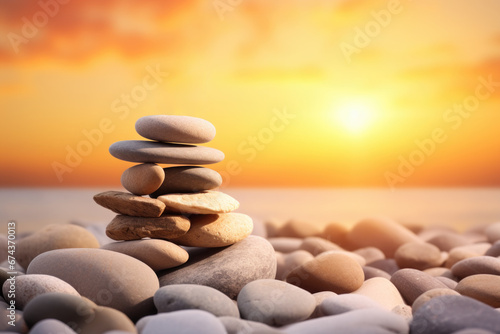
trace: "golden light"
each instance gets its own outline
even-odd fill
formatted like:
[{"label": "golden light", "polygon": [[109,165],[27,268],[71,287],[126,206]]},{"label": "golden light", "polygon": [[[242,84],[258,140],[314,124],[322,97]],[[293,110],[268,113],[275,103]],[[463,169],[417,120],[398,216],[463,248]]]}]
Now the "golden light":
[{"label": "golden light", "polygon": [[334,120],[337,122],[350,133],[358,133],[368,128],[372,124],[375,117],[375,106],[367,100],[354,98],[338,104],[334,110]]}]

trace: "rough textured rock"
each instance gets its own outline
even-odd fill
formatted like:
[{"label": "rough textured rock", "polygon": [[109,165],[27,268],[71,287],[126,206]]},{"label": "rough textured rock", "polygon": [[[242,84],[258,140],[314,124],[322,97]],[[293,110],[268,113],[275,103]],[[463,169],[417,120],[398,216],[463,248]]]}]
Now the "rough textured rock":
[{"label": "rough textured rock", "polygon": [[121,160],[133,162],[144,163],[172,164],[193,165],[200,165],[216,163],[224,160],[224,153],[216,149],[203,146],[188,145],[137,140],[126,140],[113,143],[109,148],[110,154],[116,158]]},{"label": "rough textured rock", "polygon": [[[36,296],[46,293],[53,292],[59,292],[77,296],[81,296],[73,287],[64,281],[56,277],[47,275],[22,275],[16,277],[15,284],[15,294],[16,308],[21,309],[22,310],[27,303]],[[3,295],[8,297],[10,286],[9,281],[8,283],[3,285]],[[8,301],[10,299],[4,298]]]},{"label": "rough textured rock", "polygon": [[147,195],[152,193],[158,189],[162,184],[165,178],[165,173],[163,172],[163,168],[156,164],[152,163],[146,163],[133,166],[123,172],[121,178],[121,183],[124,188],[133,194],[138,195]]},{"label": "rough textured rock", "polygon": [[161,286],[173,284],[196,284],[210,286],[224,293],[234,300],[243,286],[252,281],[259,279],[274,279],[276,274],[276,262],[274,250],[268,241],[260,237],[250,235],[250,236],[239,242],[228,247],[207,249],[203,248],[196,248],[188,250],[190,254],[190,260],[185,264],[177,268],[160,272],[158,274]]},{"label": "rough textured rock", "polygon": [[301,321],[307,319],[315,309],[316,305],[315,298],[307,291],[285,282],[272,279],[262,279],[251,282],[244,286],[238,295],[237,299],[238,307],[241,313],[242,318],[250,320],[264,323],[271,326],[282,326]]},{"label": "rough textured rock", "polygon": [[184,193],[199,192],[214,189],[220,187],[222,183],[222,178],[219,173],[211,169],[198,166],[177,166],[175,167],[168,167],[163,169],[164,175],[165,177],[163,182],[157,190],[150,194],[150,196],[155,198],[159,196],[171,193]]},{"label": "rough textured rock", "polygon": [[489,330],[495,333],[500,333],[500,317],[498,311],[485,304],[468,297],[448,295],[434,298],[426,303],[417,310],[410,325],[410,333],[424,333],[443,334],[452,333],[467,328],[473,328]]},{"label": "rough textured rock", "polygon": [[100,248],[121,253],[122,253],[135,258],[145,263],[155,271],[157,271],[172,268],[183,264],[188,261],[189,256],[186,250],[171,242],[157,239],[145,239],[143,240],[136,240],[124,242],[115,242],[107,244]]},{"label": "rough textured rock", "polygon": [[233,244],[242,240],[251,234],[253,227],[252,219],[247,215],[239,213],[227,213],[223,214],[195,215],[190,216],[191,228],[183,235],[171,240],[180,245],[196,247],[223,247]]},{"label": "rough textured rock", "polygon": [[470,297],[489,305],[495,308],[500,308],[500,276],[496,275],[479,274],[466,277],[459,282],[456,287],[456,291],[465,296]]},{"label": "rough textured rock", "polygon": [[82,227],[70,224],[64,224],[60,225],[52,224],[44,227],[39,231],[17,241],[16,250],[16,260],[23,268],[27,268],[31,261],[38,255],[51,250],[69,248],[98,248],[99,244],[94,235]]},{"label": "rough textured rock", "polygon": [[154,303],[159,313],[166,312],[170,312],[188,309],[197,309],[206,311],[218,317],[225,316],[229,316],[239,318],[239,312],[238,308],[230,298],[218,290],[207,286],[188,284],[175,284],[173,285],[164,286],[157,290],[154,296]]},{"label": "rough textured rock", "polygon": [[360,221],[353,226],[348,235],[348,239],[352,244],[358,248],[367,247],[375,247],[379,249],[389,258],[393,258],[396,250],[402,245],[409,242],[422,242],[415,234],[405,227],[390,219],[386,218],[369,218]]},{"label": "rough textured rock", "polygon": [[145,116],[138,119],[135,124],[135,128],[138,134],[148,139],[165,142],[193,143],[193,144],[210,142],[215,137],[216,131],[215,127],[208,121],[200,118],[180,115],[151,115]]},{"label": "rough textured rock", "polygon": [[142,262],[124,254],[101,249],[61,249],[47,252],[40,255],[32,261],[27,271],[28,274],[43,274],[57,277],[73,286],[77,292],[100,305],[111,307],[121,311],[134,320],[154,312],[153,295],[159,287],[157,276],[151,268]]},{"label": "rough textured rock", "polygon": [[298,286],[312,293],[323,291],[332,291],[336,293],[346,293],[354,291],[360,287],[364,280],[364,275],[362,267],[352,258],[346,254],[326,252],[317,256],[313,259],[296,268],[287,276],[286,281],[290,283]]},{"label": "rough textured rock", "polygon": [[138,240],[146,237],[160,239],[172,239],[184,235],[189,229],[191,225],[189,220],[187,217],[179,215],[165,215],[157,218],[135,217],[122,215],[118,215],[106,226],[106,233],[109,238],[116,240]]},{"label": "rough textured rock", "polygon": [[226,194],[218,191],[207,190],[202,192],[194,193],[178,193],[159,196],[158,199],[166,205],[165,212],[191,214],[210,214],[227,213],[235,210],[239,207],[239,203],[237,200]]},{"label": "rough textured rock", "polygon": [[124,192],[116,191],[107,191],[95,195],[93,198],[96,203],[114,212],[119,214],[137,217],[148,217],[152,218],[161,216],[165,208],[165,204],[158,200],[147,197],[143,197]]}]

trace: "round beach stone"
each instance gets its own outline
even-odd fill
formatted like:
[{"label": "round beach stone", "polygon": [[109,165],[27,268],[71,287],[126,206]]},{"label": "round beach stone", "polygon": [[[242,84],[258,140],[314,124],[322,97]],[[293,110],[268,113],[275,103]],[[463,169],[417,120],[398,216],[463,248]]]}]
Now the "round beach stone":
[{"label": "round beach stone", "polygon": [[268,240],[271,244],[275,250],[275,251],[283,253],[291,253],[295,251],[299,250],[301,244],[302,244],[303,240],[299,238],[279,237],[271,237],[273,238],[268,238]]},{"label": "round beach stone", "polygon": [[315,319],[308,320],[288,326],[281,330],[287,334],[302,334],[306,333],[323,334],[339,333],[360,334],[364,333],[377,334],[402,333],[409,333],[409,325],[406,319],[398,315],[382,309],[373,308],[356,310],[333,316],[327,316]]},{"label": "round beach stone", "polygon": [[[81,296],[73,287],[64,281],[56,277],[47,275],[21,275],[16,277],[15,282],[15,294],[16,308],[22,310],[29,301],[35,297],[42,294],[52,292],[59,292],[77,296]],[[3,296],[9,296],[10,280],[3,284]],[[4,298],[8,301],[10,299]]]},{"label": "round beach stone", "polygon": [[17,241],[16,248],[16,260],[23,268],[27,268],[31,261],[38,255],[51,250],[67,248],[98,248],[99,244],[94,235],[82,227],[70,224],[52,224],[44,227],[35,233],[28,236]]},{"label": "round beach stone", "polygon": [[434,298],[446,295],[459,295],[461,294],[456,291],[448,288],[435,288],[437,289],[432,289],[427,291],[423,293],[417,298],[415,300],[411,306],[412,306],[412,312],[413,314],[421,307],[427,302]]},{"label": "round beach stone", "polygon": [[224,326],[228,334],[241,334],[260,333],[271,334],[276,333],[278,334],[282,332],[260,322],[251,321],[234,317],[224,316],[218,318]]},{"label": "round beach stone", "polygon": [[348,235],[348,239],[352,244],[358,248],[367,247],[375,247],[381,250],[387,258],[393,258],[396,251],[403,244],[411,242],[422,242],[415,234],[405,227],[390,219],[386,218],[369,218],[360,221],[353,226]]},{"label": "round beach stone", "polygon": [[326,225],[322,231],[317,236],[321,237],[324,239],[328,240],[337,245],[345,249],[350,250],[354,249],[352,245],[348,240],[347,236],[351,228],[345,224],[337,222],[333,222]]},{"label": "round beach stone", "polygon": [[259,279],[274,279],[276,274],[276,263],[275,252],[271,245],[266,239],[256,236],[251,235],[241,241],[225,248],[193,248],[188,250],[190,257],[187,263],[179,267],[160,272],[158,274],[161,286],[176,284],[198,284],[212,287],[226,294],[229,298],[234,299],[245,285],[250,282]]},{"label": "round beach stone", "polygon": [[123,312],[132,319],[136,320],[143,316],[154,313],[153,296],[159,286],[156,274],[151,268],[142,262],[131,257],[123,254],[102,249],[61,249],[47,252],[40,255],[33,260],[27,270],[27,274],[42,274],[55,276],[70,284],[83,296],[88,298],[99,305],[111,307]]},{"label": "round beach stone", "polygon": [[164,180],[158,189],[150,194],[150,196],[155,198],[159,196],[171,193],[184,193],[201,192],[207,190],[211,190],[220,187],[222,183],[222,176],[217,172],[208,168],[197,166],[177,166],[175,167],[168,167],[163,169],[164,175]]},{"label": "round beach stone", "polygon": [[230,316],[239,318],[239,313],[238,308],[230,298],[218,290],[207,286],[188,284],[176,284],[172,285],[164,286],[157,290],[154,296],[154,302],[158,312],[170,312],[188,309],[198,309],[206,311],[218,317],[223,316]]},{"label": "round beach stone", "polygon": [[230,245],[242,240],[251,234],[253,227],[252,219],[247,215],[239,213],[226,213],[222,214],[196,215],[190,216],[191,227],[185,234],[180,237],[171,240],[179,245],[197,247],[222,247]]},{"label": "round beach stone", "polygon": [[239,206],[239,202],[231,196],[221,192],[208,190],[206,191],[195,193],[181,193],[162,195],[157,198],[166,205],[165,211],[168,212],[190,214],[208,214],[227,213],[236,210]]},{"label": "round beach stone", "polygon": [[141,240],[135,240],[124,242],[113,242],[100,247],[104,249],[121,253],[137,259],[145,263],[155,271],[157,271],[172,268],[183,264],[188,261],[189,256],[186,250],[171,242],[165,240],[155,239],[145,239]]},{"label": "round beach stone", "polygon": [[156,334],[160,333],[165,334],[198,334],[202,333],[219,334],[227,334],[225,328],[218,318],[217,318],[211,313],[201,310],[182,310],[173,312],[157,314],[149,319],[140,334]]},{"label": "round beach stone", "polygon": [[326,316],[336,315],[355,310],[363,309],[368,308],[372,308],[381,309],[382,307],[380,304],[370,298],[363,295],[357,294],[342,294],[332,297],[328,298],[323,301],[320,306],[320,312]]},{"label": "round beach stone", "polygon": [[384,271],[383,270],[368,266],[363,266],[363,271],[365,276],[365,280],[367,280],[371,278],[379,277],[384,278],[390,281],[391,275]]},{"label": "round beach stone", "polygon": [[321,227],[317,224],[313,222],[292,219],[285,222],[280,228],[277,232],[278,236],[282,237],[297,238],[305,238],[313,236],[319,235],[322,231]]},{"label": "round beach stone", "polygon": [[299,248],[308,252],[315,256],[327,251],[338,250],[343,250],[341,247],[327,240],[320,237],[306,237],[303,241]]},{"label": "round beach stone", "polygon": [[151,115],[141,117],[136,121],[135,126],[136,132],[145,138],[162,142],[194,143],[193,144],[210,142],[216,136],[216,128],[208,121],[197,117],[178,115]]},{"label": "round beach stone", "polygon": [[45,334],[49,333],[66,334],[77,334],[72,328],[68,326],[64,323],[58,320],[54,319],[46,319],[38,322],[29,332],[31,334]]},{"label": "round beach stone", "polygon": [[443,334],[452,333],[467,328],[473,328],[489,330],[495,333],[500,333],[500,319],[499,312],[485,304],[468,297],[464,296],[447,295],[445,296],[435,297],[426,303],[417,310],[410,325],[410,333],[424,333]]},{"label": "round beach stone", "polygon": [[484,255],[491,246],[491,243],[478,243],[462,246],[456,247],[450,250],[448,254],[448,258],[445,263],[445,267],[450,268],[456,263],[464,259]]},{"label": "round beach stone", "polygon": [[442,263],[441,250],[432,244],[420,242],[411,242],[401,245],[396,251],[394,257],[397,263],[400,268],[412,268],[422,270],[433,267],[439,267]]},{"label": "round beach stone", "polygon": [[114,212],[119,214],[137,217],[146,217],[153,218],[161,216],[165,208],[165,204],[156,199],[134,195],[129,193],[117,191],[107,191],[95,195],[93,198],[96,203]]},{"label": "round beach stone", "polygon": [[282,326],[301,321],[307,319],[315,309],[316,305],[315,299],[309,292],[288,283],[282,281],[271,279],[261,279],[249,283],[244,286],[238,295],[237,299],[238,307],[241,313],[242,318],[263,323],[272,326]]},{"label": "round beach stone", "polygon": [[[298,250],[291,253],[286,254],[282,254],[283,258],[282,264],[278,261],[278,266],[277,270],[276,279],[281,280],[285,280],[289,273],[294,269],[308,261],[312,260],[314,257],[308,252],[304,250]],[[276,258],[278,259],[278,254]]]},{"label": "round beach stone", "polygon": [[170,239],[182,236],[188,231],[191,225],[189,220],[187,217],[180,215],[164,215],[157,218],[135,217],[123,215],[118,215],[106,226],[106,235],[113,240],[136,240],[144,238]]},{"label": "round beach stone", "polygon": [[500,275],[500,258],[496,258],[488,256],[478,256],[476,257],[468,258],[460,261],[454,264],[451,268],[452,274],[460,279],[473,275],[482,274]]},{"label": "round beach stone", "polygon": [[351,257],[342,253],[337,253],[327,252],[317,256],[313,259],[296,268],[287,276],[286,281],[290,283],[298,286],[312,293],[323,291],[332,291],[336,293],[348,293],[360,288],[364,280],[364,275],[363,270],[359,263]]},{"label": "round beach stone", "polygon": [[310,319],[316,318],[324,316],[324,315],[321,311],[320,306],[323,301],[328,298],[335,296],[337,296],[337,294],[331,291],[323,291],[312,294],[315,299],[316,303],[316,305],[315,309],[309,318]]},{"label": "round beach stone", "polygon": [[488,249],[484,255],[489,256],[496,257],[500,257],[500,241],[497,241]]},{"label": "round beach stone", "polygon": [[494,243],[500,240],[500,222],[499,222],[488,225],[485,229],[484,232],[486,235],[490,243]]},{"label": "round beach stone", "polygon": [[371,263],[372,262],[385,259],[385,255],[382,251],[377,248],[373,247],[363,247],[352,252],[365,258],[367,264]]},{"label": "round beach stone", "polygon": [[124,188],[133,194],[138,195],[147,195],[152,193],[158,189],[162,184],[165,178],[163,168],[156,164],[152,163],[146,163],[133,166],[123,172],[121,178],[121,183]]},{"label": "round beach stone", "polygon": [[393,274],[400,269],[395,260],[391,258],[386,259],[378,260],[377,260],[370,263],[369,264],[370,267],[382,270],[391,275]]},{"label": "round beach stone", "polygon": [[396,287],[409,305],[412,305],[416,298],[418,298],[423,293],[429,290],[437,288],[447,288],[446,285],[430,275],[415,269],[406,268],[398,271],[391,276],[391,281]]},{"label": "round beach stone", "polygon": [[481,274],[466,277],[459,282],[456,287],[456,291],[463,295],[470,297],[496,308],[500,308],[500,276],[497,275]]},{"label": "round beach stone", "polygon": [[468,239],[464,236],[454,232],[442,232],[426,241],[436,246],[441,250],[447,252],[456,247],[468,245],[470,243]]},{"label": "round beach stone", "polygon": [[394,309],[396,306],[405,304],[404,300],[399,291],[393,283],[387,279],[379,277],[376,277],[365,280],[359,289],[358,289],[352,293],[362,295],[369,298],[374,301],[375,301],[385,309],[389,311]]},{"label": "round beach stone", "polygon": [[131,162],[144,163],[172,164],[191,165],[200,165],[217,163],[224,160],[224,153],[216,149],[210,147],[178,144],[136,140],[117,141],[109,147],[109,151],[112,156],[118,159]]}]

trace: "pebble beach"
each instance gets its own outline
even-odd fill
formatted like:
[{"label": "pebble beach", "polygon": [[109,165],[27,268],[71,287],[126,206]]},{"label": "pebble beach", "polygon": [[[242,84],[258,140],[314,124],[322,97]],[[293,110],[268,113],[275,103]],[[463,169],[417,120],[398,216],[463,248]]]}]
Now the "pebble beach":
[{"label": "pebble beach", "polygon": [[318,224],[314,219],[262,217],[263,213],[253,215],[245,211],[245,199],[221,189],[222,177],[209,166],[224,159],[224,153],[209,146],[217,131],[207,120],[184,116],[155,115],[139,118],[135,130],[146,140],[122,140],[109,147],[110,157],[131,162],[131,167],[121,172],[122,190],[106,189],[92,195],[95,209],[110,215],[107,222],[74,220],[64,224],[46,224],[33,231],[13,235],[16,223],[0,236],[1,333],[145,333],[444,333],[477,334],[500,333],[500,223],[491,217],[474,224],[441,224],[379,216],[368,216],[348,224],[341,221]]}]

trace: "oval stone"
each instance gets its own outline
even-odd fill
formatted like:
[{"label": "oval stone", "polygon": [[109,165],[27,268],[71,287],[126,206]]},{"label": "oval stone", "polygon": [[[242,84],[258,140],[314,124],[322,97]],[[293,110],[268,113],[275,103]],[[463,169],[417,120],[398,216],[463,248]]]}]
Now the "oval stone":
[{"label": "oval stone", "polygon": [[283,224],[277,232],[277,235],[281,237],[298,238],[305,238],[313,236],[319,235],[322,231],[321,227],[317,224],[312,222],[292,219]]},{"label": "oval stone", "polygon": [[274,333],[279,334],[283,334],[279,330],[259,322],[251,321],[239,318],[233,317],[223,316],[218,318],[224,326],[228,334],[248,334],[252,333],[259,334],[257,333],[266,334],[272,334]]},{"label": "oval stone", "polygon": [[402,244],[396,251],[394,257],[397,263],[400,268],[412,268],[420,270],[440,266],[442,262],[441,252],[439,248],[429,243],[414,242]]},{"label": "oval stone", "polygon": [[165,334],[198,334],[202,333],[219,334],[227,334],[225,328],[219,320],[219,319],[210,313],[202,310],[183,310],[174,312],[157,314],[149,319],[140,334],[156,334],[160,333]]},{"label": "oval stone", "polygon": [[381,309],[382,307],[380,304],[370,298],[363,295],[355,294],[343,294],[331,297],[324,300],[320,305],[320,312],[326,316],[332,315],[336,315],[356,310],[370,308]]},{"label": "oval stone", "polygon": [[72,328],[68,326],[64,323],[58,320],[49,318],[38,322],[29,332],[31,334],[45,334],[49,333],[66,334],[77,334]]},{"label": "oval stone", "polygon": [[460,279],[473,275],[482,274],[500,275],[500,259],[488,256],[478,256],[476,257],[468,258],[460,261],[454,264],[451,268],[452,274]]},{"label": "oval stone", "polygon": [[405,303],[400,293],[394,284],[389,280],[384,278],[378,277],[374,277],[363,282],[362,286],[360,288],[353,292],[353,294],[357,294],[365,296],[375,301],[388,311],[392,310],[399,305],[404,305]]},{"label": "oval stone", "polygon": [[196,284],[210,286],[224,293],[229,297],[233,299],[236,297],[243,286],[252,281],[259,279],[275,278],[276,272],[276,262],[274,250],[270,244],[266,239],[256,236],[251,235],[241,241],[225,248],[195,248],[188,250],[190,258],[187,263],[177,268],[163,271],[158,274],[161,286],[173,284]]},{"label": "oval stone", "polygon": [[[71,285],[56,277],[47,275],[21,275],[16,277],[15,282],[15,296],[16,308],[22,310],[29,301],[35,297],[42,294],[52,292],[58,292],[77,296],[81,296]],[[3,286],[3,294],[8,302],[7,296],[9,295],[10,281],[8,281]]]},{"label": "oval stone", "polygon": [[205,143],[209,142],[215,137],[216,131],[215,127],[208,121],[197,117],[178,115],[151,115],[145,116],[138,119],[135,124],[135,128],[138,134],[148,139],[164,142],[196,143]]},{"label": "oval stone", "polygon": [[498,223],[495,223],[488,225],[484,231],[490,243],[494,243],[500,240],[500,222],[496,222]]},{"label": "oval stone", "polygon": [[118,215],[106,226],[106,235],[113,240],[136,240],[144,238],[151,238],[166,239],[175,238],[185,234],[189,229],[191,225],[189,220],[185,216],[177,215],[165,215],[157,218],[135,217],[122,215]]},{"label": "oval stone", "polygon": [[70,224],[52,224],[44,227],[37,232],[30,235],[17,241],[16,250],[16,260],[23,268],[27,268],[31,261],[38,255],[51,250],[69,248],[99,248],[99,243],[92,233],[82,227]]},{"label": "oval stone", "polygon": [[303,241],[299,248],[308,252],[315,256],[327,251],[338,250],[343,250],[341,247],[327,240],[320,237],[306,237]]},{"label": "oval stone", "polygon": [[483,274],[479,274],[466,277],[459,282],[455,289],[461,294],[475,299],[491,306],[495,308],[500,308],[500,276],[496,275]]},{"label": "oval stone", "polygon": [[244,286],[238,295],[237,299],[238,307],[241,313],[242,318],[263,323],[272,326],[282,326],[301,321],[307,319],[315,309],[316,305],[316,300],[309,292],[285,282],[272,279],[262,279],[251,282]]},{"label": "oval stone", "polygon": [[291,253],[295,251],[299,250],[301,244],[302,244],[303,240],[299,238],[281,237],[271,237],[273,238],[268,238],[268,240],[271,244],[275,250],[275,251],[285,253]]},{"label": "oval stone", "polygon": [[[314,257],[308,252],[304,250],[298,250],[291,253],[281,255],[283,260],[282,262],[277,261],[278,265],[276,279],[281,280],[285,280],[289,273],[294,269],[308,261],[312,260]],[[277,252],[277,259],[279,259],[278,254],[282,254]]]},{"label": "oval stone", "polygon": [[224,153],[214,148],[201,146],[176,144],[136,140],[125,140],[116,142],[110,146],[109,151],[112,156],[118,159],[131,162],[146,163],[172,164],[193,165],[213,164],[224,160]]},{"label": "oval stone", "polygon": [[93,199],[96,203],[114,212],[119,214],[137,217],[146,217],[153,218],[161,216],[165,208],[165,204],[156,199],[134,195],[129,193],[117,191],[107,191],[94,195]]},{"label": "oval stone", "polygon": [[437,288],[447,288],[446,285],[430,275],[415,269],[405,268],[407,269],[402,269],[393,274],[390,281],[394,284],[408,304],[412,305],[415,300],[423,293],[429,290]]},{"label": "oval stone", "polygon": [[317,256],[312,260],[307,262],[291,271],[285,280],[290,283],[298,286],[312,293],[323,291],[332,291],[336,293],[347,293],[352,292],[361,287],[364,280],[364,273],[362,268],[358,262],[348,255],[341,253],[326,252]]},{"label": "oval stone", "polygon": [[143,316],[154,313],[153,296],[159,286],[157,276],[151,268],[142,262],[124,254],[101,249],[63,249],[46,252],[40,255],[32,261],[27,271],[28,274],[43,274],[55,276],[72,285],[81,295],[90,299],[99,305],[111,307],[123,312],[132,319],[136,320]]},{"label": "oval stone", "polygon": [[239,318],[239,310],[235,303],[227,296],[218,290],[207,286],[188,284],[175,284],[164,286],[157,290],[154,296],[154,302],[158,312],[170,312],[189,309],[197,309],[206,311],[218,317],[223,316],[229,316]]},{"label": "oval stone", "polygon": [[435,288],[437,289],[432,289],[427,291],[423,293],[417,298],[415,300],[411,306],[412,306],[412,313],[415,314],[417,310],[421,307],[427,302],[434,298],[446,295],[459,295],[461,294],[456,291],[451,289],[445,288]]},{"label": "oval stone", "polygon": [[217,172],[208,168],[197,166],[178,166],[176,167],[168,167],[163,169],[164,175],[164,181],[158,189],[150,194],[151,197],[156,198],[159,196],[171,193],[184,193],[199,192],[207,190],[211,190],[220,187],[222,183],[222,176]]},{"label": "oval stone", "polygon": [[495,333],[500,333],[500,319],[499,312],[487,305],[471,298],[464,296],[457,296],[447,295],[434,298],[427,302],[416,311],[410,326],[410,333],[426,333],[441,334],[454,333],[465,328],[473,328],[489,330]]},{"label": "oval stone", "polygon": [[468,245],[456,247],[450,250],[449,255],[448,253],[448,258],[445,263],[445,267],[450,268],[456,263],[467,258],[485,255],[486,251],[491,247],[491,243],[476,243]]},{"label": "oval stone", "polygon": [[224,214],[194,215],[190,217],[191,226],[187,233],[177,238],[171,240],[179,245],[197,247],[222,247],[230,245],[242,240],[251,234],[253,227],[252,219],[247,215],[239,213],[226,213]]},{"label": "oval stone", "polygon": [[350,231],[348,235],[348,239],[356,248],[369,247],[375,247],[381,250],[387,258],[393,258],[396,251],[403,244],[410,242],[422,242],[415,234],[405,227],[390,219],[386,218],[368,218],[356,223]]},{"label": "oval stone", "polygon": [[156,164],[152,163],[146,163],[133,166],[123,172],[121,178],[121,183],[124,188],[133,194],[138,195],[147,195],[152,193],[158,189],[162,184],[165,178],[163,168]]},{"label": "oval stone", "polygon": [[163,195],[158,197],[158,199],[165,204],[165,212],[189,214],[208,214],[227,213],[236,210],[239,206],[239,202],[231,196],[221,192],[208,190],[206,191],[195,193],[185,193],[187,194],[180,193]]},{"label": "oval stone", "polygon": [[136,240],[124,242],[112,242],[101,247],[101,249],[109,250],[125,254],[135,258],[145,263],[155,271],[157,271],[172,268],[181,265],[187,261],[189,257],[187,251],[175,244],[166,240],[154,239],[146,239],[142,240]]}]

